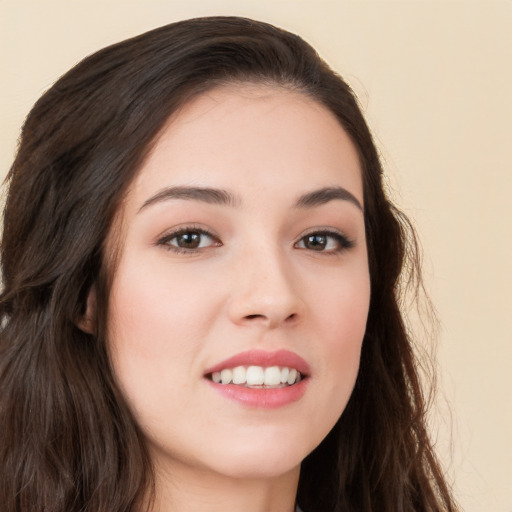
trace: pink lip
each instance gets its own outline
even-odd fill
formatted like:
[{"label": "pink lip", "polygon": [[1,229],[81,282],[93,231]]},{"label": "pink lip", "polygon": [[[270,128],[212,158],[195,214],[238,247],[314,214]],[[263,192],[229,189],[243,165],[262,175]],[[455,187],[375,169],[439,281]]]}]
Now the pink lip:
[{"label": "pink lip", "polygon": [[280,350],[272,352],[257,350],[253,350],[240,353],[221,362],[206,370],[205,375],[228,368],[233,368],[239,366],[248,366],[252,365],[265,367],[276,366],[295,368],[304,376],[309,375],[310,371],[309,364],[301,357],[295,353],[287,350]]},{"label": "pink lip", "polygon": [[273,352],[269,352],[258,350],[254,350],[238,354],[221,362],[210,368],[205,372],[205,376],[226,368],[233,368],[237,366],[248,366],[252,365],[268,367],[273,366],[284,366],[297,369],[303,377],[301,381],[293,385],[280,388],[249,388],[231,384],[226,385],[214,383],[211,379],[206,381],[223,396],[249,408],[272,409],[282,407],[297,401],[303,396],[308,386],[310,369],[308,364],[303,358],[288,350],[281,350]]}]

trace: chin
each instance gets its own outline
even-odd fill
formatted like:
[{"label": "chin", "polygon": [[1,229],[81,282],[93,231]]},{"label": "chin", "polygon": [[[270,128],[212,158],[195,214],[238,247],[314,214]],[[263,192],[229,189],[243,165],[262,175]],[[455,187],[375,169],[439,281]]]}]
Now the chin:
[{"label": "chin", "polygon": [[233,479],[260,480],[275,479],[282,476],[299,470],[302,459],[297,458],[289,459],[279,453],[277,457],[255,457],[254,460],[236,460],[231,463],[216,465],[212,468],[216,474],[220,474]]},{"label": "chin", "polygon": [[218,473],[235,478],[242,478],[259,479],[274,478],[298,470],[302,461],[316,445],[309,439],[300,439],[292,435],[266,435],[261,433],[258,437],[251,439],[239,439],[234,442],[227,443],[219,452],[215,451],[212,458],[212,468]]}]

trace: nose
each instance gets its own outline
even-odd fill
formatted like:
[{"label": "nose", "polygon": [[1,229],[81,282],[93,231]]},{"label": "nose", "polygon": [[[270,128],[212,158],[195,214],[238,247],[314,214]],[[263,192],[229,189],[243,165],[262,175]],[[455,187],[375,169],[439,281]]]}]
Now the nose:
[{"label": "nose", "polygon": [[276,251],[259,251],[257,255],[251,254],[242,259],[236,270],[233,280],[232,292],[229,301],[229,314],[231,321],[239,325],[258,325],[269,329],[298,323],[303,316],[305,307],[300,294],[300,284],[291,267]]}]

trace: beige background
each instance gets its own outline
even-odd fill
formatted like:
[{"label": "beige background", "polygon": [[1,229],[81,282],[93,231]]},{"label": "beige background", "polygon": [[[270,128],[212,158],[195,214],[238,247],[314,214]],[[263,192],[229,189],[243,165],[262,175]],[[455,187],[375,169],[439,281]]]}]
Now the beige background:
[{"label": "beige background", "polygon": [[170,1],[0,0],[0,176],[4,175],[12,159],[20,126],[33,101],[59,76],[86,54],[126,37],[181,18],[212,14],[239,14],[266,20],[303,35],[354,86],[380,147],[397,201],[414,219],[423,242],[427,283],[442,320],[439,348],[442,393],[435,422],[440,452],[455,482],[456,493],[466,512],[512,512],[512,233],[512,96],[512,1],[366,1],[204,0]]}]

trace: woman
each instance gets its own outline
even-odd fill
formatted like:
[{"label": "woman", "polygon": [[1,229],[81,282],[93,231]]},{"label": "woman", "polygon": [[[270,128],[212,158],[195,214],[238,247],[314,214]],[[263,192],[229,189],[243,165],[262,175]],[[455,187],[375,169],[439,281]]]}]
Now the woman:
[{"label": "woman", "polygon": [[263,23],[237,18],[203,18],[172,24],[104,49],[81,62],[42,96],[26,120],[17,157],[9,173],[2,248],[3,293],[1,297],[0,450],[2,511],[172,511],[232,509],[250,511],[427,511],[456,510],[425,429],[425,409],[410,341],[399,310],[398,282],[407,253],[408,224],[383,193],[381,167],[373,141],[351,90],[301,38]]}]

